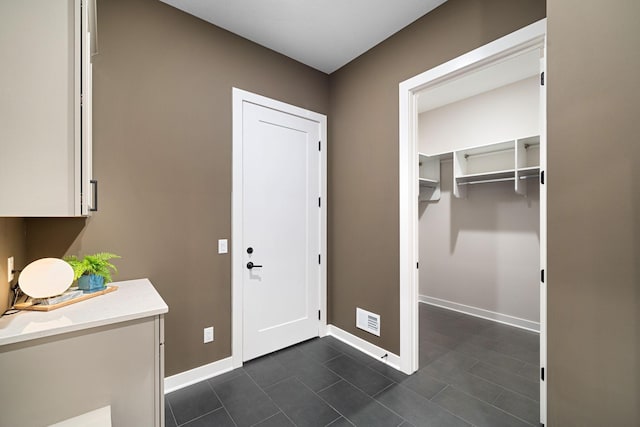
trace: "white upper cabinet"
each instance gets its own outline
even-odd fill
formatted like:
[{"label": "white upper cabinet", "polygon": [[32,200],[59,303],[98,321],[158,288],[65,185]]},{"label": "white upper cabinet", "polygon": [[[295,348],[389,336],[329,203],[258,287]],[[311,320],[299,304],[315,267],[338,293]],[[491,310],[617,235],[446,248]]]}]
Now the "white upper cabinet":
[{"label": "white upper cabinet", "polygon": [[91,80],[89,19],[89,5],[82,5],[80,0],[14,0],[0,2],[0,55],[3,64],[0,69],[0,180],[3,189],[0,198],[0,216],[86,216],[93,202],[90,192],[91,166]]}]

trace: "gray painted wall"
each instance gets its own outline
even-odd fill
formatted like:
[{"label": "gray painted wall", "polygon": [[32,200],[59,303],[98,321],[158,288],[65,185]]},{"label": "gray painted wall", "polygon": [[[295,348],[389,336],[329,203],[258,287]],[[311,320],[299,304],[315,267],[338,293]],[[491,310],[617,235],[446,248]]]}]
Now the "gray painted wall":
[{"label": "gray painted wall", "polygon": [[640,132],[640,25],[640,2],[633,0],[549,0],[548,39],[548,347],[549,426],[640,426],[640,144],[637,139]]},{"label": "gray painted wall", "polygon": [[[540,0],[450,0],[337,71],[330,76],[330,96],[328,168],[329,192],[328,211],[329,233],[328,239],[329,319],[336,326],[398,355],[400,344],[398,179],[398,145],[399,123],[398,84],[405,80],[545,17],[545,2]],[[355,328],[354,322],[356,306],[381,314],[381,336],[377,337]]]},{"label": "gray painted wall", "polygon": [[[89,218],[27,219],[27,258],[111,251],[123,256],[116,263],[120,271],[115,280],[149,277],[169,306],[165,327],[166,375],[172,375],[231,356],[231,254],[217,255],[217,239],[231,238],[231,202],[232,86],[323,113],[328,113],[328,76],[156,0],[105,0],[98,2],[99,54],[93,58],[94,175],[100,182],[99,210]],[[203,327],[215,326],[215,342],[202,344]]]}]

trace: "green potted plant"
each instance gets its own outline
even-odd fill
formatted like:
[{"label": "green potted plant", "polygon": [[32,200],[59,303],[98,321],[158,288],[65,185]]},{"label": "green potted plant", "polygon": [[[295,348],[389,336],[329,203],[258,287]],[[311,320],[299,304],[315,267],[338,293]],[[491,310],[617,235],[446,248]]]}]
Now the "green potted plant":
[{"label": "green potted plant", "polygon": [[87,255],[80,259],[75,256],[70,256],[63,258],[73,268],[74,274],[74,278],[78,283],[78,288],[86,292],[93,292],[101,290],[105,288],[107,283],[112,282],[111,271],[117,274],[117,268],[108,260],[122,258],[114,253],[103,252],[92,255]]}]

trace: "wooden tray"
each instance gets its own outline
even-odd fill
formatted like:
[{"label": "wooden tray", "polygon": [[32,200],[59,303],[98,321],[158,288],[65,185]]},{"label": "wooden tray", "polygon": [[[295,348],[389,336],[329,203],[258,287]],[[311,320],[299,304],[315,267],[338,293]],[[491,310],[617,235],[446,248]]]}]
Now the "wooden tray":
[{"label": "wooden tray", "polygon": [[15,304],[13,308],[19,310],[42,311],[49,311],[73,304],[102,295],[112,292],[116,291],[118,288],[118,286],[108,286],[104,290],[86,294],[76,298],[51,305],[34,305],[31,298],[24,302]]}]

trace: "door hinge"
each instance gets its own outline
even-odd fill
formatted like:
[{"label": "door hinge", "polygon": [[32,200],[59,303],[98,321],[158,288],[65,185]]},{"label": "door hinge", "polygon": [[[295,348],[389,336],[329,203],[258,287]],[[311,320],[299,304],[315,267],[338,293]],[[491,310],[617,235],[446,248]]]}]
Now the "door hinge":
[{"label": "door hinge", "polygon": [[318,263],[321,264],[321,254],[319,254],[318,257]]},{"label": "door hinge", "polygon": [[545,283],[545,270],[543,269],[541,269],[541,282],[544,283]]},{"label": "door hinge", "polygon": [[83,107],[83,94],[80,94],[80,106]]},{"label": "door hinge", "polygon": [[318,320],[321,320],[321,310],[318,310]]},{"label": "door hinge", "polygon": [[540,84],[543,86],[545,85],[545,74],[543,71],[541,74]]},{"label": "door hinge", "polygon": [[541,184],[545,184],[545,171],[541,171],[540,176],[540,182]]},{"label": "door hinge", "polygon": [[416,263],[416,268],[419,269],[419,262]]},{"label": "door hinge", "polygon": [[321,197],[319,197],[318,200],[318,207],[321,207]]},{"label": "door hinge", "polygon": [[318,150],[321,151],[321,141],[318,141]]},{"label": "door hinge", "polygon": [[543,366],[541,369],[541,380],[544,381],[545,379],[545,369]]}]

